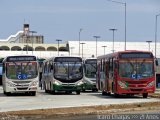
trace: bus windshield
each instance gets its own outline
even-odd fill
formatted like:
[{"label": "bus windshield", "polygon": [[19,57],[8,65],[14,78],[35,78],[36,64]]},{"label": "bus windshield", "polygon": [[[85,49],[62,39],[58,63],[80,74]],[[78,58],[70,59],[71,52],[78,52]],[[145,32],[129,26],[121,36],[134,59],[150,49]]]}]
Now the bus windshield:
[{"label": "bus windshield", "polygon": [[78,62],[57,62],[56,64],[55,62],[54,68],[55,66],[54,72],[55,78],[61,80],[74,80],[81,79],[82,77],[82,71],[83,73],[82,68],[82,63]]},{"label": "bus windshield", "polygon": [[25,79],[32,79],[37,77],[38,75],[37,67],[37,63],[35,62],[8,62],[10,63],[6,63],[6,75],[8,79],[20,79],[18,80]]},{"label": "bus windshield", "polygon": [[96,68],[97,64],[85,64],[84,70],[85,72],[85,76],[89,78],[96,78]]},{"label": "bus windshield", "polygon": [[153,70],[153,62],[151,61],[146,61],[145,59],[141,61],[134,61],[136,60],[132,61],[134,60],[121,61],[119,65],[119,73],[120,77],[122,77],[134,79],[140,79],[152,77],[154,75]]}]

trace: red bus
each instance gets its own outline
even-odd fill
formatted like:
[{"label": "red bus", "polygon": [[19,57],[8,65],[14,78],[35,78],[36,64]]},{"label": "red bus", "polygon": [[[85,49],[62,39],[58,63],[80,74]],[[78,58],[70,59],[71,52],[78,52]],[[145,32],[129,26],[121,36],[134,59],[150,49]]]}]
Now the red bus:
[{"label": "red bus", "polygon": [[109,95],[114,92],[114,96],[117,97],[121,94],[131,95],[138,94],[142,94],[144,99],[148,97],[148,93],[154,93],[155,91],[155,85],[156,81],[155,74],[155,60],[153,55],[151,52],[147,51],[128,50],[126,51],[122,51],[105,55],[97,57],[97,88],[102,91],[102,95]]}]

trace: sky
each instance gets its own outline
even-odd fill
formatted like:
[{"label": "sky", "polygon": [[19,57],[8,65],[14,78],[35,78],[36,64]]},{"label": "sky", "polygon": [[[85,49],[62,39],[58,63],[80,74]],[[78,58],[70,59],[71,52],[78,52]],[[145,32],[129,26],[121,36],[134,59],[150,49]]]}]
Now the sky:
[{"label": "sky", "polygon": [[[64,42],[71,40],[79,40],[79,32],[82,27],[81,36],[81,40],[96,40],[93,36],[97,35],[101,37],[97,40],[104,41],[112,41],[112,31],[108,30],[116,27],[115,36],[115,41],[124,41],[125,37],[125,29],[124,25],[125,17],[125,9],[124,5],[112,2],[108,0],[0,0],[0,39],[4,39],[8,38],[12,34],[16,34],[18,31],[23,30],[23,24],[30,24],[30,30],[37,31],[37,35],[43,35],[45,43],[55,43],[56,39],[60,39]],[[143,42],[149,40],[154,41],[155,31],[155,16],[160,13],[160,0],[115,0],[121,2],[126,2],[127,6],[127,34],[126,32],[127,37],[127,41],[141,41]],[[157,37],[160,42],[160,15],[158,18],[158,30]]]}]

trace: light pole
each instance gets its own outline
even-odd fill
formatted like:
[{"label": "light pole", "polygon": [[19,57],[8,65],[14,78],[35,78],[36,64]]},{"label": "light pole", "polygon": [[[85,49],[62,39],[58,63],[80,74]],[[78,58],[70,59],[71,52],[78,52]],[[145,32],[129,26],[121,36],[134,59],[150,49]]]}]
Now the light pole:
[{"label": "light pole", "polygon": [[112,31],[113,31],[113,47],[112,45],[113,49],[113,54],[114,52],[114,31],[118,30],[116,29],[112,28],[114,29],[108,29]]},{"label": "light pole", "polygon": [[33,54],[33,33],[38,33],[35,31],[30,31],[28,32],[32,33],[32,56]]},{"label": "light pole", "polygon": [[99,36],[94,36],[92,37],[96,38],[96,58],[97,56],[97,39],[101,37]]},{"label": "light pole", "polygon": [[80,45],[81,35],[81,31],[84,29],[80,28],[79,33],[79,57],[80,55]]},{"label": "light pole", "polygon": [[126,22],[127,22],[126,18],[127,20],[126,13],[126,2],[121,2],[113,0],[106,0],[109,1],[119,4],[124,5],[125,9],[125,24],[124,22],[125,26],[124,24],[125,28],[125,43],[124,50],[126,50],[126,40],[127,42],[126,38],[127,26]]},{"label": "light pole", "polygon": [[148,44],[148,48],[150,52],[150,43],[153,41],[146,41]]},{"label": "light pole", "polygon": [[156,59],[156,55],[157,45],[157,20],[159,15],[160,17],[160,14],[158,14],[156,15],[155,28],[155,57]]},{"label": "light pole", "polygon": [[59,55],[59,42],[63,40],[57,39],[56,40],[58,43],[58,57]]},{"label": "light pole", "polygon": [[105,48],[108,46],[102,46],[104,49],[104,56],[105,54]]},{"label": "light pole", "polygon": [[82,46],[82,59],[83,57],[83,45],[86,43],[80,43]]}]

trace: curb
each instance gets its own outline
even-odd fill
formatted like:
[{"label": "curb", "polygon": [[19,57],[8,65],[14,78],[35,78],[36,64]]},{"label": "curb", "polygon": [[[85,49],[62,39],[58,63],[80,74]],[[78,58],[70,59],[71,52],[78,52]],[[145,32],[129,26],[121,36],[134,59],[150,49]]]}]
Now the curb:
[{"label": "curb", "polygon": [[84,115],[89,115],[106,114],[117,113],[130,111],[143,110],[143,111],[148,109],[149,110],[153,109],[160,108],[160,101],[158,102],[148,102],[138,103],[120,104],[103,105],[93,106],[78,107],[60,108],[46,109],[28,110],[17,111],[5,112],[0,112],[0,117],[7,116],[12,116],[25,117],[29,118],[28,117],[41,118],[41,117],[45,118],[51,116],[67,116]]}]

